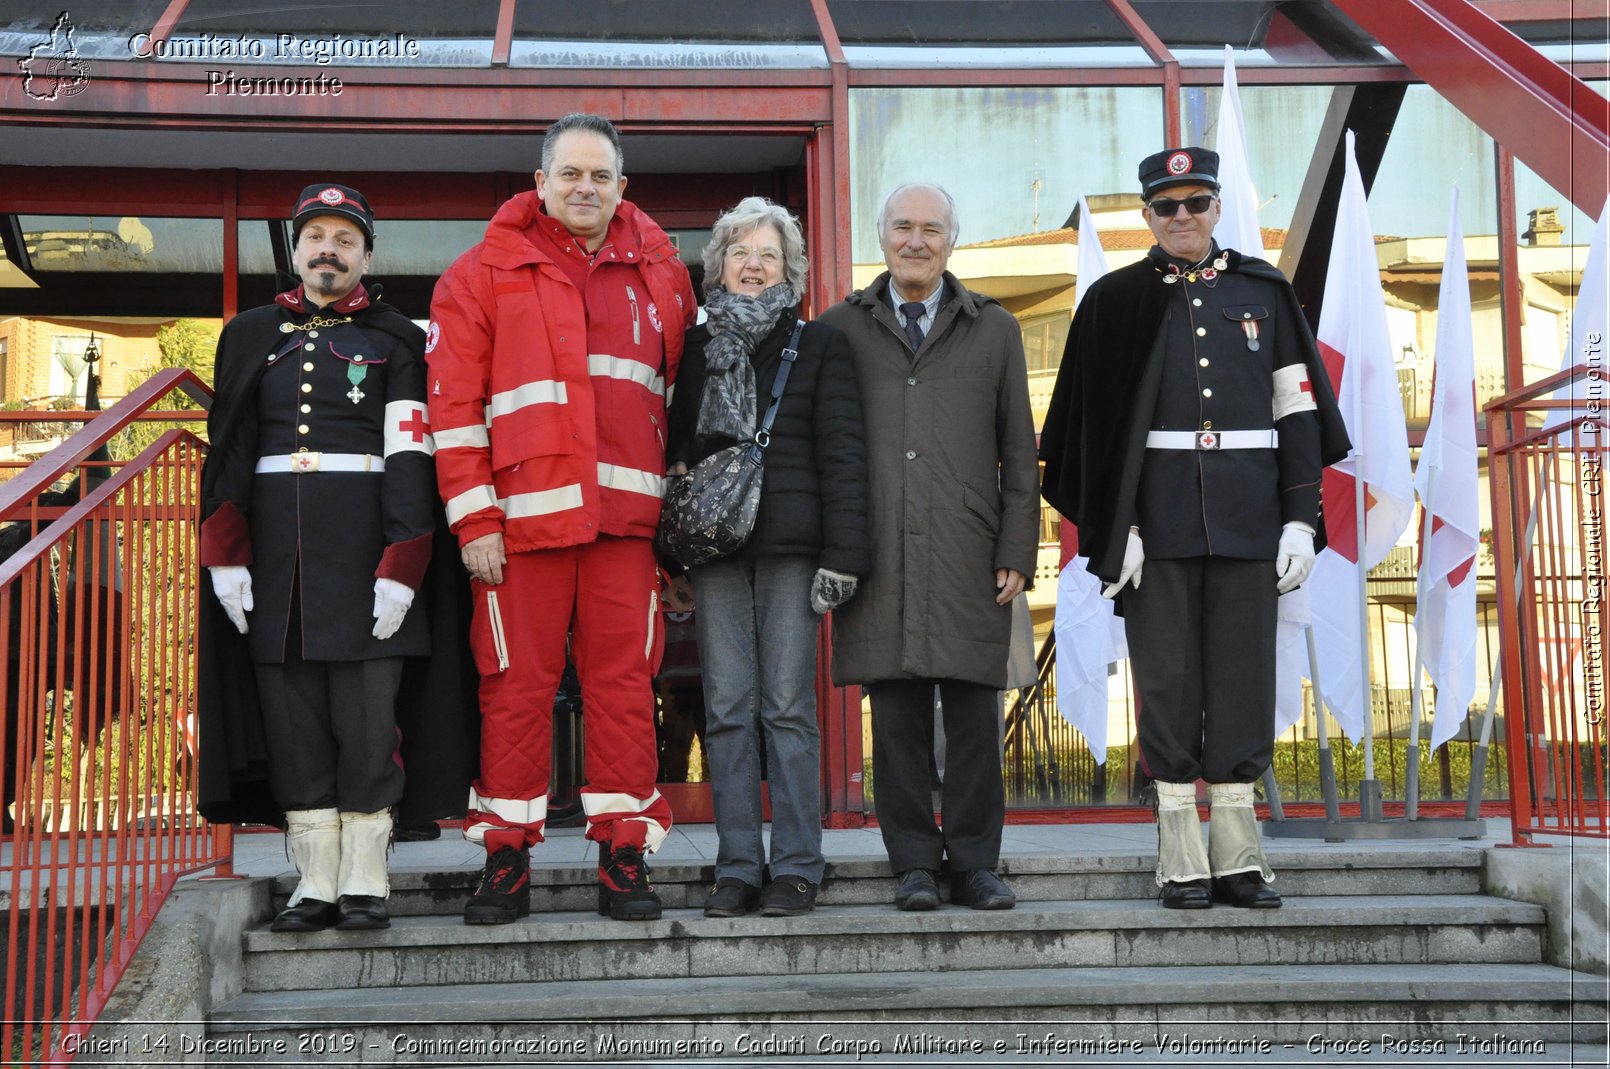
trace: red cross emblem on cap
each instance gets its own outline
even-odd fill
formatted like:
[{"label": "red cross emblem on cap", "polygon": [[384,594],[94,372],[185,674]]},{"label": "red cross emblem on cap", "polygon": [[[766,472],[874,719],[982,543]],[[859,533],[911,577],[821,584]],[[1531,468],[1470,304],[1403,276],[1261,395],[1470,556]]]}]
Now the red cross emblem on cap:
[{"label": "red cross emblem on cap", "polygon": [[345,201],[344,194],[337,188],[332,187],[324,190],[319,194],[319,199],[323,202],[329,205],[339,205]]},{"label": "red cross emblem on cap", "polygon": [[1183,174],[1191,170],[1192,160],[1188,153],[1181,151],[1173,154],[1167,159],[1166,168],[1173,176]]}]

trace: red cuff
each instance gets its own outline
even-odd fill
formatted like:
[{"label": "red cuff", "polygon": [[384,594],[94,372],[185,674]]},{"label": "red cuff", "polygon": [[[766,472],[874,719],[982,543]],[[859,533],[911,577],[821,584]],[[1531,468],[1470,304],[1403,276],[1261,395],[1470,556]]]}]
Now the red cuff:
[{"label": "red cuff", "polygon": [[253,563],[249,525],[233,502],[225,502],[202,522],[200,530],[200,563],[204,566],[245,566]]},{"label": "red cuff", "polygon": [[391,579],[417,591],[420,587],[431,556],[433,534],[427,533],[415,538],[387,546],[375,574],[377,578]]}]

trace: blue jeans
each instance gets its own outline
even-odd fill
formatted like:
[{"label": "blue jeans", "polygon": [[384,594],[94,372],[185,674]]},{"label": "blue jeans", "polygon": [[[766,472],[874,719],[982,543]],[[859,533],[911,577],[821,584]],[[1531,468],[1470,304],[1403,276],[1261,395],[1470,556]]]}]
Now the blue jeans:
[{"label": "blue jeans", "polygon": [[761,744],[764,735],[772,817],[770,876],[797,875],[820,885],[825,862],[821,851],[820,752],[815,691],[819,618],[809,607],[809,590],[817,567],[811,557],[723,559],[691,570],[707,718],[705,742],[718,836],[717,878],[735,878],[756,887],[762,883]]}]

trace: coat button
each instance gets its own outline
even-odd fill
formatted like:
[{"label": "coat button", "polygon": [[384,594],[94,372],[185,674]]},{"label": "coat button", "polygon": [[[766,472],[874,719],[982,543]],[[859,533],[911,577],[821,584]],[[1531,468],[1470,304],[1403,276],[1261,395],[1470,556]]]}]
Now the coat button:
[{"label": "coat button", "polygon": [[310,362],[305,362],[302,369],[310,372],[314,370],[315,366],[313,362],[309,361]]},{"label": "coat button", "polygon": [[1212,388],[1206,388],[1202,390],[1202,396],[1205,398],[1211,398],[1213,394]]},{"label": "coat button", "polygon": [[1243,319],[1250,319],[1253,315],[1249,312],[1243,312]]},{"label": "coat button", "polygon": [[905,455],[908,460],[913,460],[917,458],[917,452],[913,451],[908,450]]},{"label": "coat button", "polygon": [[300,411],[305,414],[311,412],[311,405],[306,403],[305,403],[300,406]]},{"label": "coat button", "polygon": [[1205,327],[1198,327],[1195,332],[1197,336],[1203,336],[1207,333]]},{"label": "coat button", "polygon": [[319,337],[319,332],[315,330],[309,332],[308,336],[310,339]]},{"label": "coat button", "polygon": [[1199,366],[1204,367],[1208,367],[1210,363],[1209,359],[1205,358],[1201,358],[1199,361]]},{"label": "coat button", "polygon": [[1211,420],[1203,421],[1202,428],[1204,430],[1212,430],[1213,426]]},{"label": "coat button", "polygon": [[917,384],[917,379],[914,377],[910,377],[906,380],[908,385],[913,386]]},{"label": "coat button", "polygon": [[304,350],[311,351],[317,347],[313,344],[309,343],[304,346]]},{"label": "coat button", "polygon": [[301,391],[304,393],[309,393],[312,391],[313,387],[311,383],[303,383],[301,386]]},{"label": "coat button", "polygon": [[309,433],[309,426],[305,424],[298,425],[298,433],[304,435]]},{"label": "coat button", "polygon": [[1203,304],[1201,298],[1193,298],[1192,302],[1193,306],[1199,307]]}]

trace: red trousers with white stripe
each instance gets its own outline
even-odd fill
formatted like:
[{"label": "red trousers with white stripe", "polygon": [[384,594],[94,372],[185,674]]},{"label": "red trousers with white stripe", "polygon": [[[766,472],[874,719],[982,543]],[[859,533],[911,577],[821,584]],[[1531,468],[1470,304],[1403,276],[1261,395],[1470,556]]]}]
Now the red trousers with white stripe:
[{"label": "red trousers with white stripe", "polygon": [[567,637],[582,687],[586,786],[579,792],[587,818],[587,837],[606,845],[656,849],[673,823],[669,805],[655,787],[658,766],[652,678],[664,644],[658,604],[658,573],[650,539],[603,536],[595,542],[572,547],[509,554],[500,585],[472,583],[475,601],[471,643],[481,678],[481,771],[473,786],[465,837],[486,843],[489,852],[503,845],[526,846],[542,841],[550,779],[553,702],[565,666]]}]

